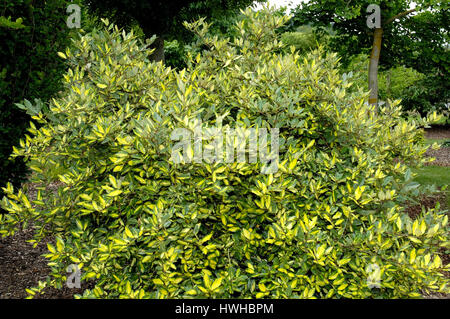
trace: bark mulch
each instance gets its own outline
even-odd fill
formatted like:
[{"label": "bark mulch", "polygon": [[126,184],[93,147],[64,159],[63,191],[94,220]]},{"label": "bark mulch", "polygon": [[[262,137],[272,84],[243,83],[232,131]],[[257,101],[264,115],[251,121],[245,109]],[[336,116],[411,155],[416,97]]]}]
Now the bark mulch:
[{"label": "bark mulch", "polygon": [[[40,242],[36,248],[33,248],[32,244],[26,241],[33,238],[32,228],[17,232],[14,236],[0,239],[0,299],[24,299],[28,294],[24,289],[37,286],[39,281],[45,281],[50,272],[50,268],[47,265],[48,260],[41,255],[48,252],[46,246],[49,239]],[[44,294],[34,298],[51,299],[72,299],[74,294],[81,294],[83,289],[79,289],[65,287],[60,290],[52,288],[46,289]]]},{"label": "bark mulch", "polygon": [[425,137],[429,139],[444,139],[442,140],[450,139],[450,127],[448,126],[444,127],[433,127],[426,129],[425,130]]},{"label": "bark mulch", "polygon": [[[447,144],[437,150],[434,150],[430,147],[425,154],[426,157],[432,157],[436,159],[433,162],[426,164],[432,166],[442,166],[446,167],[450,166],[450,145]],[[450,127],[445,128],[437,127],[432,128],[425,130],[425,138],[430,139],[440,140],[443,142],[450,141]]]},{"label": "bark mulch", "polygon": [[[41,256],[48,252],[47,247],[47,243],[53,243],[52,238],[47,238],[39,243],[35,248],[27,241],[33,239],[33,230],[31,225],[27,229],[18,231],[14,236],[3,238],[0,237],[0,299],[22,299],[28,296],[25,289],[37,286],[39,281],[45,281],[50,273],[50,269],[47,264],[49,260]],[[62,289],[46,288],[44,294],[35,297],[35,299],[72,299],[74,294],[81,294],[83,290],[87,288],[86,283],[81,283],[81,289],[64,287]],[[37,196],[36,184],[28,183],[24,184],[30,199],[34,200]],[[47,186],[47,189],[55,192],[62,183],[54,183]]]},{"label": "bark mulch", "polygon": [[425,156],[434,158],[436,159],[432,162],[428,163],[425,165],[432,166],[436,166],[449,167],[450,165],[450,147],[444,146],[439,149],[435,150],[431,149],[431,147],[426,151]]}]

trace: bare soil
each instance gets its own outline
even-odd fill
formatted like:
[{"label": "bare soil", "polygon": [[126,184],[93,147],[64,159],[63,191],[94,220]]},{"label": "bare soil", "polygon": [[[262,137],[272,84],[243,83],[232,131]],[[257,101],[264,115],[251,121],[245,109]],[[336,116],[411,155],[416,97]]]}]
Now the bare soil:
[{"label": "bare soil", "polygon": [[[426,165],[439,166],[443,166],[447,167],[450,166],[450,147],[449,146],[445,147],[441,147],[439,150],[434,150],[430,147],[425,154],[425,156],[434,158],[436,159],[432,162]],[[450,140],[450,128],[434,127],[435,128],[425,129],[425,137],[428,139],[441,140],[443,141]]]},{"label": "bare soil", "polygon": [[[42,241],[34,248],[32,244],[26,241],[33,239],[33,229],[30,225],[27,229],[18,231],[14,236],[3,238],[0,237],[0,299],[22,299],[27,297],[28,295],[25,289],[37,286],[40,280],[45,282],[50,273],[50,269],[47,264],[48,260],[41,255],[48,252],[47,247],[47,243],[53,243],[52,238],[47,238]],[[74,294],[81,294],[86,287],[82,282],[82,287],[78,289],[76,288],[71,289],[67,287],[60,289],[49,288],[45,290],[45,293],[39,296],[35,296],[36,299],[72,299]],[[24,186],[30,199],[34,200],[37,196],[36,184],[29,183],[25,183]],[[54,183],[47,186],[47,189],[56,192],[57,188],[62,184]]]},{"label": "bare soil", "polygon": [[429,139],[442,139],[447,140],[445,139],[450,139],[450,127],[446,126],[448,127],[432,127],[428,129],[425,129],[425,137]]},{"label": "bare soil", "polygon": [[[37,286],[39,281],[45,281],[50,272],[50,268],[47,265],[48,260],[41,255],[47,252],[47,243],[49,239],[40,242],[36,248],[33,248],[31,244],[26,241],[33,238],[32,229],[17,232],[14,236],[0,239],[0,299],[24,299],[28,294],[24,289]],[[79,289],[71,289],[65,287],[60,290],[52,288],[46,289],[44,294],[35,298],[50,299],[72,299],[74,294],[82,294],[83,287]]]}]

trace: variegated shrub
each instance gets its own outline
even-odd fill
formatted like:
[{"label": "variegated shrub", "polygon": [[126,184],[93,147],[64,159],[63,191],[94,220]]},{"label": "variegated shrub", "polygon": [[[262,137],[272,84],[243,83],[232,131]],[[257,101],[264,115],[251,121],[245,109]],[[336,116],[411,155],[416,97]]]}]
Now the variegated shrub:
[{"label": "variegated shrub", "polygon": [[[55,244],[49,244],[47,255],[53,276],[28,291],[32,297],[48,285],[60,287],[66,284],[66,267],[75,263],[81,270],[83,282],[90,280],[94,286],[76,297],[115,298],[237,298],[327,298],[420,297],[424,291],[449,292],[440,255],[448,249],[448,216],[438,208],[425,210],[413,221],[405,210],[405,201],[413,197],[418,186],[412,182],[409,167],[421,164],[426,147],[419,143],[422,132],[401,117],[396,102],[388,109],[376,110],[365,104],[368,94],[354,89],[339,74],[337,56],[317,50],[303,57],[282,49],[274,29],[287,21],[266,11],[255,13],[247,10],[245,18],[236,25],[240,38],[226,39],[208,36],[208,25],[203,20],[185,25],[197,34],[198,45],[190,56],[187,69],[179,71],[148,60],[149,50],[133,34],[122,32],[105,21],[106,29],[82,35],[71,50],[59,54],[69,64],[63,94],[51,101],[47,112],[32,105],[29,109],[39,126],[31,125],[28,135],[14,154],[26,158],[33,173],[32,180],[41,186],[35,199],[8,184],[2,205],[9,213],[1,217],[0,234],[11,235],[22,225],[33,225],[37,242],[47,235],[55,236]],[[200,119],[204,126],[212,127],[220,117],[223,128],[279,128],[279,170],[273,174],[261,174],[261,163],[175,163],[170,160],[174,142],[170,137],[175,128],[193,129]],[[56,182],[57,190],[45,187]]]}]

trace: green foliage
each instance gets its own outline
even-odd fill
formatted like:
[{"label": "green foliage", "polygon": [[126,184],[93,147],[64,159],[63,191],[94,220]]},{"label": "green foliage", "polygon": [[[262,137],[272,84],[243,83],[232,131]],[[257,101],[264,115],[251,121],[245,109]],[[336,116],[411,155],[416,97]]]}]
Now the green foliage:
[{"label": "green foliage", "polygon": [[[440,76],[425,75],[405,66],[399,66],[388,70],[383,71],[379,73],[379,96],[381,101],[386,102],[390,100],[401,100],[401,104],[404,116],[411,116],[418,117],[425,116],[430,113],[436,112],[445,116],[439,121],[443,124],[445,124],[450,114],[449,106],[444,102],[450,100],[448,91],[442,88],[449,84],[440,82],[442,80]],[[368,90],[368,83],[367,79],[368,65],[369,57],[365,54],[359,54],[351,58],[347,66],[342,68],[342,74],[344,79],[353,82],[352,88],[359,89]],[[437,122],[432,123],[437,125]]]},{"label": "green foliage", "polygon": [[348,81],[352,83],[351,88],[358,90],[362,89],[364,91],[368,91],[368,79],[367,75],[369,66],[369,59],[368,55],[364,54],[359,54],[354,56],[350,59],[349,63],[346,67],[344,66],[341,67],[341,72],[343,72],[343,79]]},{"label": "green foliage", "polygon": [[386,71],[380,73],[379,80],[379,90],[380,98],[384,100],[391,99],[399,99],[405,95],[405,91],[410,87],[414,85],[426,76],[418,72],[413,69],[402,66],[399,66]]},{"label": "green foliage", "polygon": [[447,118],[441,124],[450,123],[450,86],[447,78],[442,76],[442,74],[431,74],[425,77],[424,77],[411,86],[406,89],[403,95],[403,99],[402,104],[405,110],[420,114],[421,115],[427,114],[430,112],[435,112],[442,114]]},{"label": "green foliage", "polygon": [[380,73],[379,88],[380,99],[385,101],[389,99],[401,99],[404,112],[412,112],[424,115],[434,111],[443,114],[448,118],[450,110],[448,104],[450,100],[450,94],[446,88],[448,85],[446,80],[444,84],[440,81],[445,80],[439,75],[426,75],[418,72],[411,68],[400,66]]},{"label": "green foliage", "polygon": [[[157,36],[151,48],[155,49],[152,59],[165,61],[167,53],[167,64],[172,67],[183,68],[186,63],[186,50],[185,46],[194,40],[193,35],[182,27],[183,21],[192,21],[203,17],[215,21],[214,33],[227,33],[230,25],[238,14],[240,9],[245,8],[254,2],[252,0],[171,0],[163,2],[126,0],[85,0],[91,12],[99,16],[104,16],[105,14],[113,21],[121,27],[128,27],[137,24],[142,30],[146,37]],[[164,44],[169,44],[169,48],[164,49]]]},{"label": "green foliage", "polygon": [[66,8],[70,1],[59,0],[41,1],[16,0],[12,1],[2,1],[0,5],[0,13],[5,16],[0,17],[0,168],[0,185],[3,186],[10,182],[17,186],[25,179],[26,167],[21,159],[8,160],[14,145],[18,146],[19,139],[23,137],[29,120],[28,116],[13,104],[26,97],[30,99],[39,98],[46,100],[61,88],[61,78],[65,69],[64,63],[55,58],[56,52],[66,47],[69,43],[70,30],[66,26]]},{"label": "green foliage", "polygon": [[170,67],[182,69],[186,67],[186,63],[187,63],[186,59],[187,53],[184,45],[178,41],[176,40],[172,40],[174,41],[165,41],[164,49],[165,55],[165,64]]},{"label": "green foliage", "polygon": [[[35,182],[42,184],[35,199],[8,185],[2,205],[9,213],[0,219],[0,234],[11,236],[21,224],[33,223],[36,242],[48,234],[56,234],[56,245],[48,245],[47,257],[52,271],[52,279],[28,291],[34,295],[49,285],[60,287],[65,284],[67,265],[79,264],[83,280],[93,280],[94,287],[77,297],[116,298],[246,298],[322,298],[419,297],[422,291],[448,291],[448,279],[441,274],[446,269],[438,255],[440,249],[448,246],[448,217],[437,208],[427,210],[416,220],[410,219],[400,204],[412,196],[416,188],[407,165],[419,166],[427,146],[412,142],[422,135],[415,125],[401,118],[398,105],[378,112],[364,104],[367,93],[347,91],[351,84],[340,76],[337,55],[316,50],[302,58],[297,52],[283,53],[275,31],[287,20],[265,11],[257,13],[246,11],[246,17],[236,25],[241,36],[233,40],[208,36],[208,26],[202,20],[186,25],[199,39],[198,47],[207,48],[196,55],[190,54],[186,69],[176,70],[148,60],[149,51],[135,36],[108,25],[108,30],[84,35],[74,43],[74,48],[59,54],[71,66],[64,78],[65,89],[61,97],[52,100],[48,111],[40,112],[32,118],[42,125],[38,129],[33,123],[21,148],[15,150],[15,156],[26,156]],[[217,117],[222,118],[222,128],[280,128],[278,173],[261,175],[261,163],[174,163],[171,159],[174,143],[169,137],[175,128],[194,129],[200,118],[204,127],[218,126]],[[367,284],[368,270],[374,263],[379,266],[380,288],[370,289]],[[56,191],[46,188],[51,182],[58,182]],[[205,138],[202,146],[209,149],[211,141]]]},{"label": "green foliage", "polygon": [[21,29],[26,27],[22,24],[23,20],[22,18],[18,18],[14,21],[12,21],[10,15],[8,18],[1,16],[0,17],[0,27],[2,27],[12,29]]},{"label": "green foliage", "polygon": [[281,40],[288,46],[294,46],[297,51],[302,54],[312,51],[313,49],[317,49],[319,45],[327,45],[328,37],[324,36],[319,36],[312,27],[304,26],[298,28],[297,32],[287,32],[282,35]]},{"label": "green foliage", "polygon": [[190,36],[180,28],[183,21],[190,21],[203,17],[221,20],[233,13],[237,13],[240,9],[244,8],[253,3],[253,0],[168,0],[164,2],[153,1],[117,0],[86,0],[86,2],[92,10],[100,15],[107,13],[112,20],[122,26],[128,25],[134,21],[139,23],[147,37],[156,34],[170,40],[176,39],[181,40],[186,36]]},{"label": "green foliage", "polygon": [[[385,0],[371,1],[341,0],[330,2],[326,0],[315,0],[300,4],[293,13],[292,26],[296,27],[307,24],[319,27],[328,27],[333,23],[333,30],[337,33],[329,45],[343,56],[345,64],[352,55],[360,54],[362,49],[367,49],[371,48],[373,41],[371,36],[372,32],[367,26],[367,7],[371,4],[376,4],[380,6],[382,23],[386,22],[391,18],[411,8],[413,1],[398,0],[398,1]],[[389,24],[383,24],[383,45],[380,60],[382,67],[389,68],[399,64],[405,64],[415,68],[420,68],[418,61],[412,65],[408,65],[414,62],[412,58],[413,55],[421,55],[420,60],[428,60],[427,63],[437,59],[437,55],[443,50],[446,38],[448,44],[448,1],[421,0],[414,2],[419,13],[415,17],[413,14],[405,16]],[[415,50],[419,47],[424,50]]]},{"label": "green foliage", "polygon": [[436,111],[450,117],[450,84],[448,80],[450,77],[450,55],[449,48],[450,34],[449,17],[450,11],[448,10],[436,10],[423,12],[412,17],[404,21],[404,27],[408,30],[415,30],[402,38],[404,42],[403,48],[404,64],[410,66],[425,76],[420,76],[420,80],[411,85],[403,95],[403,99],[402,103],[405,110],[417,111],[422,115],[432,111]]},{"label": "green foliage", "polygon": [[[351,63],[353,56],[361,54],[368,54],[373,45],[372,32],[366,25],[367,7],[371,4],[378,4],[381,8],[381,16],[383,32],[383,39],[380,60],[380,69],[387,70],[404,65],[427,76],[402,93],[404,110],[414,110],[423,115],[435,110],[441,113],[448,110],[449,96],[450,56],[448,52],[449,34],[449,2],[436,0],[408,1],[374,0],[356,1],[341,0],[332,2],[325,0],[313,0],[302,4],[295,10],[291,25],[295,27],[307,24],[320,28],[327,27],[332,23],[336,35],[330,38],[329,48],[340,55],[345,68]],[[387,24],[383,24],[391,18],[409,10],[415,4],[417,11]]]},{"label": "green foliage", "polygon": [[404,37],[404,63],[412,67],[418,71],[425,74],[431,74],[438,72],[442,76],[448,79],[450,71],[450,56],[449,52],[450,30],[449,22],[450,16],[449,8],[445,9],[421,12],[412,16],[404,21],[404,27],[409,31],[407,36]]}]

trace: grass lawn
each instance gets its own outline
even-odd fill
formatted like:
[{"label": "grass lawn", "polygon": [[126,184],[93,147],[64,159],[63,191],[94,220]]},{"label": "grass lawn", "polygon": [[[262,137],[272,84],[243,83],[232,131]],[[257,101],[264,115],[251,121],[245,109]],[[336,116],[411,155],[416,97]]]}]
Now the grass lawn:
[{"label": "grass lawn", "polygon": [[422,168],[414,171],[419,175],[414,180],[423,185],[429,185],[434,184],[437,186],[441,187],[450,185],[450,167],[432,166],[427,166]]},{"label": "grass lawn", "polygon": [[[439,189],[443,189],[446,199],[446,204],[447,208],[450,208],[450,166],[426,166],[422,168],[414,170],[417,175],[415,181],[423,185],[436,185]],[[440,144],[447,142],[448,145],[449,139],[427,139],[426,143],[430,145],[436,142]],[[448,146],[442,146],[447,148]]]},{"label": "grass lawn", "polygon": [[450,143],[450,139],[426,139],[426,144],[428,145],[432,145],[434,143],[442,144],[446,144]]}]

